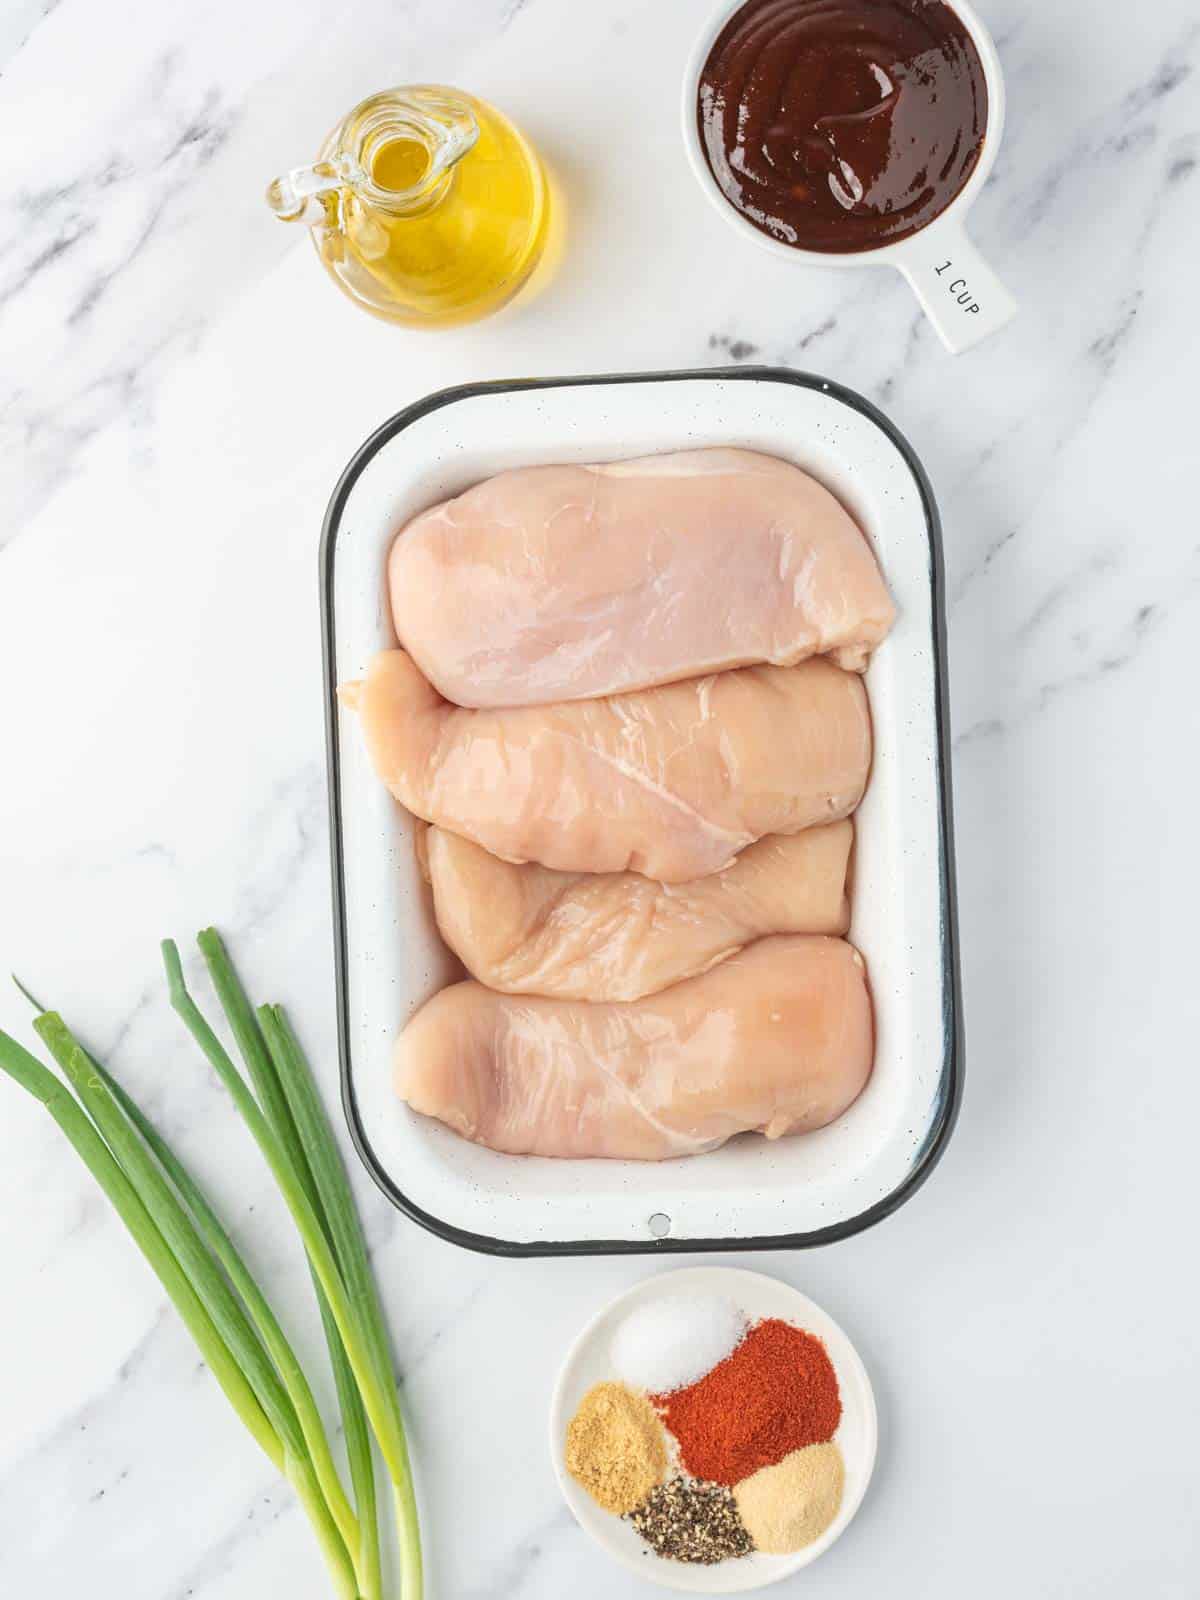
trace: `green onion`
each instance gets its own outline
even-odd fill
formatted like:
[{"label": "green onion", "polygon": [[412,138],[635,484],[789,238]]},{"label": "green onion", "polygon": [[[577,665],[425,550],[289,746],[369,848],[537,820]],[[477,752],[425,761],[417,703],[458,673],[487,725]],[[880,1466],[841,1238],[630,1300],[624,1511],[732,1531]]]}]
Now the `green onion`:
[{"label": "green onion", "polygon": [[313,1271],[313,1281],[335,1382],[360,1529],[357,1566],[364,1600],[382,1600],[383,1584],[380,1551],[379,1528],[371,1438],[363,1405],[342,1339],[319,1281]]},{"label": "green onion", "polygon": [[151,1151],[190,1212],[199,1231],[239,1295],[289,1395],[305,1439],[319,1486],[347,1549],[353,1552],[360,1537],[358,1521],[347,1499],[333,1459],[324,1425],[306,1376],[273,1311],[235,1245],[195,1181],[162,1136],[118,1082],[93,1057],[91,1065]]},{"label": "green onion", "polygon": [[385,1392],[392,1403],[402,1457],[402,1476],[393,1478],[406,1595],[421,1592],[422,1560],[416,1502],[397,1392],[397,1383],[384,1314],[350,1187],[310,1066],[281,1006],[263,1006],[257,1010],[261,1028],[284,1089],[332,1233],[334,1248],[352,1301],[361,1313],[366,1338]]},{"label": "green onion", "polygon": [[[339,1255],[332,1222],[323,1206],[322,1195],[293,1118],[283,1079],[261,1033],[254,1012],[216,929],[205,929],[197,938],[215,989],[265,1115],[285,1153],[314,1213],[319,1217],[329,1246]],[[313,1282],[335,1380],[353,1486],[361,1524],[356,1564],[366,1600],[379,1600],[382,1590],[378,1521],[370,1437],[362,1401],[345,1346],[315,1266]]]},{"label": "green onion", "polygon": [[233,1358],[189,1280],[110,1151],[72,1096],[48,1069],[6,1033],[0,1032],[0,1068],[42,1103],[88,1167],[178,1309],[211,1371],[250,1433],[277,1468],[283,1469],[284,1448],[237,1362]]},{"label": "green onion", "polygon": [[[423,1582],[419,1538],[416,1524],[410,1466],[394,1380],[384,1378],[360,1316],[351,1302],[342,1274],[314,1207],[280,1139],[229,1056],[187,990],[177,947],[168,939],[162,946],[172,1004],[221,1078],[266,1159],[295,1222],[342,1339],[363,1404],[392,1481],[401,1530],[401,1573],[405,1600],[420,1600]],[[206,938],[206,953],[221,976],[220,993],[235,1027],[265,1083],[266,1070],[257,1055],[257,1025],[251,1031],[234,989],[223,949],[214,935]]]},{"label": "green onion", "polygon": [[343,1421],[354,1503],[346,1495],[310,1384],[269,1303],[202,1190],[155,1127],[107,1069],[86,1051],[57,1013],[46,1011],[19,985],[39,1013],[34,1027],[63,1071],[76,1096],[14,1039],[0,1032],[0,1068],[44,1104],[105,1192],[172,1299],[219,1384],[259,1446],[292,1483],[322,1548],[339,1600],[383,1600],[371,1434],[377,1441],[393,1485],[405,1600],[422,1600],[422,1561],[414,1490],[386,1325],[346,1172],[308,1063],[281,1007],[263,1006],[255,1014],[215,930],[198,937],[213,983],[253,1084],[253,1093],[187,990],[177,949],[169,940],[162,945],[171,1001],[224,1083],[263,1154],[299,1230],[313,1277]]},{"label": "green onion", "polygon": [[[36,1059],[23,1052],[24,1080],[14,1071],[11,1057],[2,1062],[26,1088],[35,1080],[43,1092],[38,1094],[98,1179],[184,1317],[203,1355],[241,1416],[276,1465],[290,1480],[311,1519],[339,1595],[353,1600],[359,1590],[343,1538],[322,1496],[294,1411],[253,1329],[194,1227],[116,1103],[99,1068],[55,1013],[42,1013],[34,1027],[64,1071],[91,1121],[90,1125],[60,1084]],[[270,1437],[262,1437],[260,1418],[271,1429]],[[257,1404],[244,1405],[246,1388]]]},{"label": "green onion", "polygon": [[47,1012],[38,1018],[34,1028],[58,1063],[162,1237],[184,1271],[283,1444],[285,1455],[302,1456],[307,1452],[296,1414],[258,1337],[194,1225],[141,1140],[116,1103],[107,1085],[57,1013]]}]

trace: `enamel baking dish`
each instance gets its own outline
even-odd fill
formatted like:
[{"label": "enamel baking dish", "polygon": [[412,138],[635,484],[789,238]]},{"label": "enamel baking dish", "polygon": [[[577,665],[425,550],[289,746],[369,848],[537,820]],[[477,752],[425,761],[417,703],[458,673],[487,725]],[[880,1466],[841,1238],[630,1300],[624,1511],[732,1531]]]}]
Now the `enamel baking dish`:
[{"label": "enamel baking dish", "polygon": [[[941,549],[936,507],[919,461],[890,423],[866,401],[830,382],[781,370],[745,369],[482,384],[435,393],[391,419],[360,448],[336,488],[326,518],[321,557],[339,1031],[344,1106],[354,1142],[372,1177],[399,1208],[443,1237],[475,1249],[515,1255],[774,1248],[825,1243],[862,1229],[893,1211],[928,1176],[951,1132],[960,1092],[962,1043],[955,911]],[[856,819],[852,939],[866,958],[876,1012],[877,1046],[874,1074],[857,1103],[827,1130],[773,1142],[745,1135],[715,1153],[656,1164],[511,1157],[473,1146],[397,1102],[389,1082],[392,1040],[416,1007],[461,971],[439,941],[411,843],[411,821],[371,772],[353,714],[338,708],[335,685],[360,675],[373,653],[394,643],[385,597],[384,563],[392,537],[412,514],[502,469],[528,464],[602,460],[715,444],[741,446],[787,458],[819,477],[843,502],[870,536],[898,607],[899,621],[867,672],[876,743],[871,786]]]}]

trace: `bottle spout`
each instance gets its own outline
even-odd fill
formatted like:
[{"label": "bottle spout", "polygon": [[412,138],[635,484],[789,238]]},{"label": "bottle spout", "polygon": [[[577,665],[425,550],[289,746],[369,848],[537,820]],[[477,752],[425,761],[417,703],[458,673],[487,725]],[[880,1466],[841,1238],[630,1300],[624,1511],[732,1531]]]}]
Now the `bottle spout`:
[{"label": "bottle spout", "polygon": [[360,191],[367,201],[395,214],[422,210],[442,196],[456,163],[475,146],[481,132],[470,101],[454,91],[430,86],[418,86],[378,96],[364,103],[355,117],[354,159],[367,181]]},{"label": "bottle spout", "polygon": [[425,211],[446,193],[455,164],[475,146],[481,131],[470,100],[454,91],[432,86],[421,86],[374,95],[348,116],[327,142],[325,158],[310,166],[296,168],[275,179],[267,188],[266,201],[278,219],[340,229],[344,220],[336,201],[347,195],[354,196],[359,207],[399,216]]},{"label": "bottle spout", "polygon": [[427,89],[413,92],[412,125],[424,138],[430,157],[429,169],[424,175],[424,182],[429,183],[447,171],[474,148],[480,133],[479,124],[468,101],[451,91]]},{"label": "bottle spout", "polygon": [[346,158],[341,157],[334,161],[323,161],[309,167],[297,168],[272,181],[266,192],[267,203],[278,219],[286,221],[299,221],[311,225],[324,219],[326,215],[325,199],[361,177],[361,173],[348,171]]}]

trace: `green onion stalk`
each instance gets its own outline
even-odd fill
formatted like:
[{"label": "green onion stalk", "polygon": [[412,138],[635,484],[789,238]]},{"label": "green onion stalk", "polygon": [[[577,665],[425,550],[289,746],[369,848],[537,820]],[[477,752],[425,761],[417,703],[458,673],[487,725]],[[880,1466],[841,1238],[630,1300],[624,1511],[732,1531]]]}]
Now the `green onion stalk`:
[{"label": "green onion stalk", "polygon": [[398,1531],[402,1600],[421,1600],[423,1580],[416,1500],[386,1323],[344,1166],[309,1064],[285,1014],[277,1005],[252,1008],[218,934],[209,929],[198,937],[201,951],[250,1079],[248,1084],[187,990],[177,948],[168,940],[163,951],[171,1003],[225,1085],[270,1168],[308,1256],[338,1397],[351,1482],[346,1492],[309,1381],[266,1297],[199,1184],[116,1078],[82,1046],[58,1014],[36,1006],[35,1030],[64,1076],[60,1078],[14,1039],[0,1031],[0,1069],[43,1104],[93,1175],[171,1298],[219,1385],[261,1450],[290,1481],[312,1525],[339,1600],[384,1600],[372,1434],[391,1480]]}]

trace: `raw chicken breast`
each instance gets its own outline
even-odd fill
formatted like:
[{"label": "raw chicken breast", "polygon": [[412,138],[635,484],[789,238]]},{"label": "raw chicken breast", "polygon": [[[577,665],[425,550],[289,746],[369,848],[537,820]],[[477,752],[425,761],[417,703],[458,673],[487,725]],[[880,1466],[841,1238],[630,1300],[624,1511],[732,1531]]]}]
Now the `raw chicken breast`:
[{"label": "raw chicken breast", "polygon": [[853,1103],[869,1076],[873,1050],[872,1014],[861,956],[846,942],[816,935],[765,938],[711,971],[644,1001],[605,1004],[500,995],[473,981],[452,985],[430,1000],[403,1030],[395,1050],[395,1085],[402,1100],[474,1142],[511,1154],[654,1160],[709,1151],[740,1131],[755,1130],[773,1137],[823,1127]]},{"label": "raw chicken breast", "polygon": [[423,829],[422,861],[433,889],[437,923],[446,942],[474,977],[503,992],[589,1000],[635,1000],[710,969],[762,935],[785,933],[845,934],[850,922],[845,882],[854,826],[847,820],[784,837],[772,836],[754,843],[722,871],[680,885],[663,885],[635,873],[562,873],[535,864],[515,865],[501,860],[470,841],[438,828]]},{"label": "raw chicken breast", "polygon": [[894,608],[871,550],[857,525],[828,490],[798,467],[761,453],[723,448],[660,455],[605,465],[531,467],[503,473],[416,517],[397,535],[389,560],[390,604],[399,641],[444,696],[463,706],[509,706],[594,698],[759,662],[787,665],[827,652],[842,666],[860,671],[893,622]]},{"label": "raw chicken breast", "polygon": [[787,834],[850,814],[865,791],[871,752],[871,727],[862,679],[818,658],[792,668],[755,667],[601,700],[499,711],[461,709],[443,701],[404,651],[387,651],[374,658],[361,685],[348,686],[345,699],[358,707],[373,765],[392,793],[415,815],[470,838],[506,861],[536,861],[565,872],[618,872],[631,869],[670,884],[723,869],[748,844],[769,833]]}]

